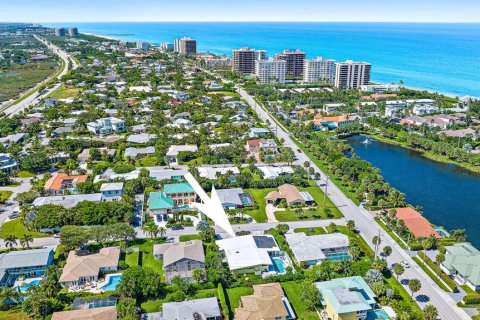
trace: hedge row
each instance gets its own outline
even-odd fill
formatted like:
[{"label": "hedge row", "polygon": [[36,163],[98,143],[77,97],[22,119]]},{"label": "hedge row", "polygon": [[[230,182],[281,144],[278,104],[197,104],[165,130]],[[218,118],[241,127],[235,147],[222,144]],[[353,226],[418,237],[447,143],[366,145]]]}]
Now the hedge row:
[{"label": "hedge row", "polygon": [[471,294],[466,294],[468,295],[464,296],[463,301],[465,305],[479,305],[480,303],[480,294],[473,293]]},{"label": "hedge row", "polygon": [[418,256],[439,276],[439,278],[443,280],[454,292],[457,291],[457,284],[446,274],[427,256],[426,256],[424,252],[420,251],[419,253],[418,251]]}]

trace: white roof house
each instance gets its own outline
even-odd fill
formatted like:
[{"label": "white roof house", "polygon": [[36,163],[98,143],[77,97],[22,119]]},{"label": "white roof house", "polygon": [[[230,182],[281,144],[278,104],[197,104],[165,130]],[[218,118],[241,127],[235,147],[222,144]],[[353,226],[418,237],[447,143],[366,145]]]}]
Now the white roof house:
[{"label": "white roof house", "polygon": [[130,147],[125,149],[124,156],[125,158],[132,157],[130,158],[135,158],[140,155],[143,156],[151,155],[155,153],[155,147],[151,146],[150,147],[142,148],[138,148]]},{"label": "white roof house", "polygon": [[158,135],[152,134],[140,133],[142,134],[135,134],[128,136],[127,140],[125,141],[128,143],[132,143],[141,144],[150,142],[154,140],[157,136]]},{"label": "white roof house", "polygon": [[237,167],[233,166],[223,167],[219,168],[211,167],[207,167],[201,166],[203,167],[198,167],[198,170],[201,177],[207,178],[213,180],[217,180],[217,172],[221,175],[226,175],[228,171],[230,171],[235,175],[239,175],[240,173],[239,169]]},{"label": "white roof house", "polygon": [[262,172],[265,179],[274,178],[276,178],[281,175],[289,175],[294,173],[294,171],[292,167],[288,166],[282,166],[278,167],[274,166],[258,166],[258,169]]},{"label": "white roof house", "polygon": [[98,203],[102,201],[102,193],[94,193],[92,194],[82,194],[66,195],[62,195],[42,197],[38,197],[32,202],[33,206],[40,206],[44,205],[49,204],[59,205],[65,208],[71,208],[75,206],[79,203],[83,201],[87,201],[94,202]]},{"label": "white roof house", "polygon": [[286,240],[290,247],[294,255],[297,262],[309,262],[314,264],[327,259],[329,253],[333,253],[344,252],[348,250],[349,242],[348,238],[345,234],[338,233],[318,235],[308,236],[305,233],[301,232],[299,233],[289,233],[285,234]]},{"label": "white roof house", "polygon": [[259,236],[247,235],[227,239],[217,240],[216,243],[219,249],[224,255],[231,271],[254,268],[260,266],[269,266],[273,264],[269,253],[279,252],[281,251],[272,235],[265,235]]}]

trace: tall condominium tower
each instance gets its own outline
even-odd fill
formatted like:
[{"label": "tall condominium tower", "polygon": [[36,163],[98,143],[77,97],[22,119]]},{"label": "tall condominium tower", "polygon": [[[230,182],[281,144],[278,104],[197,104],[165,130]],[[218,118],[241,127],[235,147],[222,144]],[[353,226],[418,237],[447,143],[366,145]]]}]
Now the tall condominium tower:
[{"label": "tall condominium tower", "polygon": [[305,53],[298,49],[294,51],[285,50],[281,53],[276,55],[276,60],[283,60],[287,62],[287,73],[294,77],[298,77],[302,75],[304,67]]},{"label": "tall condominium tower", "polygon": [[282,60],[275,60],[271,58],[267,60],[256,60],[255,74],[260,84],[283,83],[285,83],[285,77],[286,73],[287,65],[286,61]]},{"label": "tall condominium tower", "polygon": [[239,49],[233,50],[233,57],[232,66],[232,70],[241,72],[245,74],[251,74],[255,73],[255,62],[259,60],[264,60],[266,57],[266,50],[257,50],[249,48],[244,47]]},{"label": "tall condominium tower", "polygon": [[196,52],[196,47],[197,45],[196,40],[193,39],[188,37],[185,37],[181,38],[175,39],[174,44],[174,51],[184,55],[195,55],[197,51]]},{"label": "tall condominium tower", "polygon": [[304,61],[303,81],[307,83],[314,83],[323,82],[327,83],[334,84],[335,80],[335,60],[331,59],[323,59],[322,57],[318,57],[315,59],[308,59]]},{"label": "tall condominium tower", "polygon": [[348,60],[344,62],[336,63],[335,87],[340,88],[357,88],[363,85],[367,85],[370,81],[371,64],[364,62],[355,62],[351,60]]}]

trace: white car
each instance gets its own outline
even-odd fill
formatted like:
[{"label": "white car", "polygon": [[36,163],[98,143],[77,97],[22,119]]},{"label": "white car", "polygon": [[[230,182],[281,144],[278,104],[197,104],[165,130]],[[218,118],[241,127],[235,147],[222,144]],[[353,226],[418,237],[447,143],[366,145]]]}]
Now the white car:
[{"label": "white car", "polygon": [[405,268],[409,268],[410,267],[408,262],[404,260],[402,261],[401,262],[402,266]]}]

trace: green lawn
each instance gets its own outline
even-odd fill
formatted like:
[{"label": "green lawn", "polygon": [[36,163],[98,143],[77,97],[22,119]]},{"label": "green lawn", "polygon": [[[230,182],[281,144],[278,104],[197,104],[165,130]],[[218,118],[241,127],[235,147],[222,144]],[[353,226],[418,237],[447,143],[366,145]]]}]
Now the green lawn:
[{"label": "green lawn", "polygon": [[22,311],[20,305],[19,307],[15,307],[9,310],[0,310],[0,319],[5,320],[29,320],[30,318],[27,314]]},{"label": "green lawn", "polygon": [[70,97],[77,98],[78,98],[79,94],[79,89],[77,88],[66,88],[62,87],[62,88],[53,92],[50,96],[50,97],[60,99],[65,99]]},{"label": "green lawn", "polygon": [[298,228],[294,229],[294,232],[297,233],[303,232],[307,235],[318,235],[327,234],[327,231],[322,227],[315,227],[313,228]]},{"label": "green lawn", "polygon": [[301,284],[296,282],[290,281],[292,282],[282,282],[281,285],[293,309],[297,319],[310,320],[315,320],[319,319],[317,312],[308,310],[305,306],[300,295],[301,291],[302,291]]},{"label": "green lawn", "polygon": [[16,173],[16,176],[20,178],[25,178],[36,177],[36,174],[25,170],[21,170]]},{"label": "green lawn", "polygon": [[0,203],[4,203],[9,199],[13,192],[8,190],[0,190]]},{"label": "green lawn", "polygon": [[230,288],[225,291],[227,291],[228,299],[230,303],[230,307],[233,313],[235,310],[235,308],[238,308],[240,303],[240,298],[243,296],[249,295],[253,294],[253,288],[251,287],[238,287],[234,288]]},{"label": "green lawn", "polygon": [[265,197],[269,192],[277,190],[278,189],[268,188],[266,189],[245,189],[245,192],[249,192],[252,197],[256,205],[258,205],[258,209],[250,210],[245,211],[246,214],[252,217],[255,221],[260,223],[268,221],[267,220],[266,211],[265,213],[266,202]]},{"label": "green lawn", "polygon": [[[314,199],[318,206],[312,211],[305,209],[303,212],[303,218],[299,216],[299,214],[295,213],[294,209],[288,208],[284,211],[279,211],[275,213],[277,220],[281,222],[289,221],[308,220],[338,218],[342,217],[340,210],[335,206],[331,200],[327,196],[325,208],[323,205],[323,201],[324,193],[320,188],[316,186],[304,188],[299,188],[300,191],[308,191]],[[329,218],[324,210],[328,208],[330,211],[331,216]]]},{"label": "green lawn", "polygon": [[426,267],[424,263],[421,259],[417,257],[413,257],[412,259],[416,262],[431,279],[443,290],[447,292],[451,292],[451,290],[444,285],[435,274],[434,274]]},{"label": "green lawn", "polygon": [[184,242],[194,240],[200,240],[200,235],[198,234],[192,234],[190,235],[181,235],[179,238],[180,242]]},{"label": "green lawn", "polygon": [[[149,300],[141,303],[141,306],[142,312],[146,313],[157,312],[161,311],[163,303],[165,302],[164,299],[152,299],[154,300]],[[217,297],[218,293],[217,289],[207,289],[203,290],[198,290],[193,298],[196,299],[206,298]]]},{"label": "green lawn", "polygon": [[126,253],[125,260],[126,264],[129,266],[136,266],[138,265],[139,257],[139,252],[128,252],[130,253]]},{"label": "green lawn", "polygon": [[154,244],[152,240],[148,239],[143,239],[136,241],[138,242],[130,247],[137,247],[140,249],[141,255],[140,253],[139,265],[150,268],[159,274],[163,279],[164,277],[163,264],[162,260],[156,259],[153,254],[153,246]]},{"label": "green lawn", "polygon": [[21,217],[7,222],[3,224],[1,228],[0,237],[4,239],[7,235],[13,234],[14,235],[18,238],[22,238],[25,234],[32,236],[34,238],[48,237],[51,235],[50,234],[32,231],[30,231],[23,225]]}]

